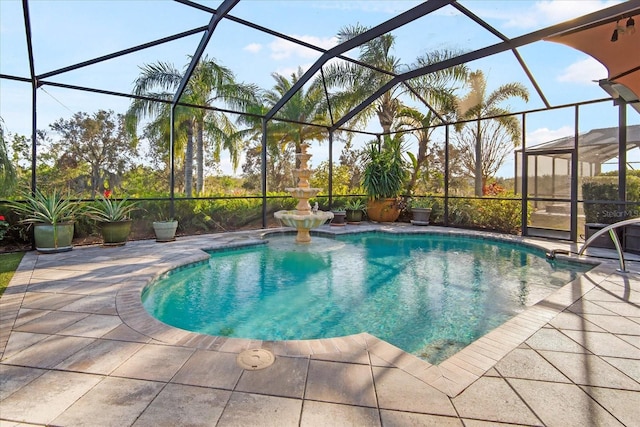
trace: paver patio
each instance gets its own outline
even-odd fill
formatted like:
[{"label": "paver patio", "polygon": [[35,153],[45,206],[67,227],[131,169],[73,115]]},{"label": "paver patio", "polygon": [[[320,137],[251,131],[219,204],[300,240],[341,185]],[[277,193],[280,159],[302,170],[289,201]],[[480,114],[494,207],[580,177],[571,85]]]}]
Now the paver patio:
[{"label": "paver patio", "polygon": [[[135,241],[118,248],[84,247],[65,253],[44,255],[28,252],[0,302],[0,425],[139,426],[217,425],[222,426],[379,426],[481,426],[498,425],[601,426],[640,426],[640,273],[640,263],[628,262],[630,273],[616,273],[617,261],[606,261],[439,365],[433,366],[368,334],[322,340],[274,342],[205,336],[172,328],[149,316],[141,305],[140,294],[145,285],[167,270],[209,257],[200,248],[237,245],[260,238],[264,230],[180,238],[174,242]],[[249,348],[266,348],[277,356],[274,364],[263,370],[243,370],[236,362],[237,354]],[[466,231],[429,227],[360,225],[327,232],[373,229],[470,234]],[[576,249],[575,244],[511,237],[551,249]]]}]

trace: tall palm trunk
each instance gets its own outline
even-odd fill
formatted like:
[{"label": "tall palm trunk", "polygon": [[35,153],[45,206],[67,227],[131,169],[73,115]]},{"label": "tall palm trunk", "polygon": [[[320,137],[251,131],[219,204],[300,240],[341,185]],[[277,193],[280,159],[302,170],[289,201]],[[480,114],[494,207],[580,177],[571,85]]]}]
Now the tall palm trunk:
[{"label": "tall palm trunk", "polygon": [[475,156],[475,170],[474,174],[475,188],[475,193],[476,197],[483,197],[483,187],[482,164],[482,147],[481,128],[481,124],[478,118],[477,125],[476,133]]},{"label": "tall palm trunk", "polygon": [[185,166],[184,170],[185,174],[185,197],[192,197],[193,179],[193,161],[194,163],[193,154],[193,122],[189,121],[187,124],[187,141],[185,153]]},{"label": "tall palm trunk", "polygon": [[377,108],[377,115],[381,126],[383,130],[383,134],[387,135],[390,133],[397,110],[394,106],[393,101],[389,92],[383,94],[382,100]]},{"label": "tall palm trunk", "polygon": [[197,127],[197,134],[196,157],[196,192],[198,195],[202,195],[204,191],[204,143],[203,139],[204,131],[204,120],[198,120]]},{"label": "tall palm trunk", "polygon": [[417,182],[418,177],[423,169],[428,171],[428,167],[424,166],[428,164],[427,151],[427,146],[428,140],[421,139],[419,142],[419,146],[418,155],[416,158],[415,167],[411,173],[409,182],[407,186],[407,194],[412,194],[414,188]]}]

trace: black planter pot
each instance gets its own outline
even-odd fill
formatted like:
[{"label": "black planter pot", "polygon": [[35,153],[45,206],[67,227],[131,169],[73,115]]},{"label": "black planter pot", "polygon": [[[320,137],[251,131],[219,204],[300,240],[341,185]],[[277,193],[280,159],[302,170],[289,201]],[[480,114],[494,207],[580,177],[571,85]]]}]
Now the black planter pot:
[{"label": "black planter pot", "polygon": [[331,221],[330,225],[335,226],[344,226],[345,224],[346,211],[333,211],[334,216],[332,220]]}]

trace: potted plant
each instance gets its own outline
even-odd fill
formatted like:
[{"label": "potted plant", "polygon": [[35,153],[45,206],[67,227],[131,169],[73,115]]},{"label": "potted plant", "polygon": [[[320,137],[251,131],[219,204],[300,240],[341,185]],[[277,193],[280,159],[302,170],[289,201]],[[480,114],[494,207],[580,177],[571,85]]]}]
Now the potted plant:
[{"label": "potted plant", "polygon": [[412,214],[412,218],[411,223],[414,225],[428,225],[434,201],[432,197],[418,197],[416,198],[412,198],[410,202],[410,209]]},{"label": "potted plant", "polygon": [[101,195],[99,200],[94,204],[87,207],[86,212],[88,216],[96,221],[101,223],[101,231],[104,246],[120,246],[125,245],[131,229],[131,223],[130,214],[137,209],[135,202],[130,202],[127,197],[120,200],[114,199]]},{"label": "potted plant", "polygon": [[178,225],[178,221],[172,218],[168,219],[160,219],[153,222],[153,227],[157,242],[165,242],[174,241],[176,232]]},{"label": "potted plant", "polygon": [[75,216],[79,211],[79,205],[55,190],[48,195],[37,188],[34,192],[24,192],[22,196],[25,202],[17,201],[10,202],[11,209],[22,218],[20,223],[33,225],[35,246],[38,251],[44,253],[52,253],[68,251],[72,249]]},{"label": "potted plant", "polygon": [[361,199],[357,198],[350,198],[345,205],[346,217],[346,222],[354,224],[359,224],[362,220],[364,211],[366,210],[366,205]]},{"label": "potted plant", "polygon": [[333,209],[332,210],[333,215],[333,219],[331,219],[330,225],[335,226],[344,226],[345,224],[346,211],[342,208],[341,207],[337,207]]},{"label": "potted plant", "polygon": [[365,154],[365,167],[363,173],[362,185],[369,198],[367,205],[367,214],[370,220],[380,222],[392,222],[398,219],[401,209],[401,204],[398,197],[403,187],[406,176],[406,170],[403,155],[402,140],[398,138],[387,138],[384,147],[379,149],[376,143],[371,143]]}]

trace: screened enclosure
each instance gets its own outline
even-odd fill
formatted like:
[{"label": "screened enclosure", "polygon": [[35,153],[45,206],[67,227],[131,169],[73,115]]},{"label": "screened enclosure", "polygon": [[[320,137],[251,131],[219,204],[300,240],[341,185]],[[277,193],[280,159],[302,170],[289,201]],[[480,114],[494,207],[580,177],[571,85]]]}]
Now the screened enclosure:
[{"label": "screened enclosure", "polygon": [[[295,155],[302,141],[311,142],[313,185],[324,189],[317,197],[322,209],[332,209],[353,198],[367,199],[361,187],[362,162],[359,151],[371,143],[383,146],[388,138],[402,138],[407,160],[407,185],[403,197],[429,195],[437,199],[435,222],[578,240],[584,235],[585,203],[608,205],[611,196],[584,195],[583,184],[597,179],[615,185],[616,219],[634,215],[640,120],[636,83],[640,78],[636,62],[591,71],[590,56],[570,47],[580,32],[605,39],[605,47],[636,61],[640,38],[623,24],[640,13],[639,1],[626,1],[607,8],[586,6],[572,15],[559,14],[527,26],[515,18],[540,15],[535,2],[514,9],[512,21],[498,18],[496,12],[514,6],[508,2],[481,2],[444,0],[380,2],[369,6],[353,3],[251,1],[65,2],[1,1],[3,35],[0,48],[0,115],[4,119],[5,135],[21,183],[32,188],[63,188],[87,201],[109,189],[145,204],[137,220],[142,231],[152,219],[164,215],[180,218],[186,233],[274,226],[273,212],[296,204],[284,190],[294,184]],[[107,153],[104,143],[93,145],[77,136],[88,124],[112,131],[104,140],[116,141]],[[571,71],[587,74],[592,84],[573,87]],[[621,23],[619,39],[613,43],[611,34]],[[507,216],[513,223],[508,230],[500,229]],[[17,190],[2,197],[16,198]]]}]

